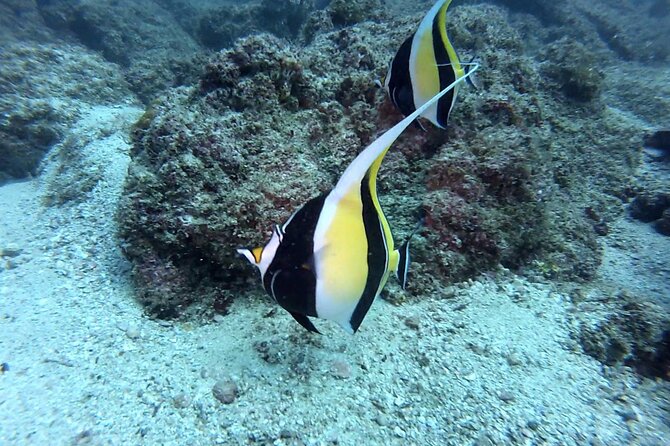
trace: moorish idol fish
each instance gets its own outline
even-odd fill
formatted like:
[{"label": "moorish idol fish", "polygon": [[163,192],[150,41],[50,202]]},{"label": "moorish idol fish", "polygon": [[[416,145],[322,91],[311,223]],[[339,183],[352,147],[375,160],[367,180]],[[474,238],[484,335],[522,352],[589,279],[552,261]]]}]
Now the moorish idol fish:
[{"label": "moorish idol fish", "polygon": [[[458,57],[447,35],[446,26],[446,12],[452,0],[440,0],[430,10],[420,24],[416,32],[403,42],[389,66],[387,74],[383,81],[383,86],[395,106],[404,116],[408,116],[419,107],[425,104],[439,92],[456,80],[465,76],[476,63],[461,64]],[[424,111],[421,115],[440,128],[446,128],[449,116],[457,99],[458,85],[435,104]]]},{"label": "moorish idol fish", "polygon": [[410,124],[429,107],[446,95],[466,77],[461,77],[382,135],[361,152],[347,168],[332,190],[310,200],[291,215],[283,225],[274,227],[270,241],[263,247],[236,250],[259,269],[262,283],[266,292],[298,322],[309,331],[319,333],[308,317],[316,317],[335,321],[350,333],[356,332],[375,298],[379,295],[391,273],[395,272],[404,289],[406,283],[409,260],[409,238],[399,249],[395,249],[391,230],[378,200],[376,185],[378,171],[384,157],[391,145]]}]

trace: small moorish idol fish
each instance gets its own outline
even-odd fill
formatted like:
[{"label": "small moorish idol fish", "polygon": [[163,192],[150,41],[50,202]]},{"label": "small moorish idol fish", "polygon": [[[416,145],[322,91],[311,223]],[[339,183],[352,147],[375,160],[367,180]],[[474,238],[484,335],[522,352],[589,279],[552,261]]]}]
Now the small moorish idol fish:
[{"label": "small moorish idol fish", "polygon": [[[383,87],[398,110],[405,116],[409,115],[449,85],[468,74],[476,64],[472,63],[462,64],[448,38],[446,28],[446,12],[452,0],[439,0],[430,10],[420,24],[416,32],[404,41],[391,62],[386,76],[383,81]],[[446,128],[449,116],[457,98],[458,88],[457,86],[435,104],[420,115],[440,128]]]},{"label": "small moorish idol fish", "polygon": [[350,333],[356,332],[374,300],[381,292],[391,272],[395,272],[403,288],[406,284],[409,261],[409,238],[399,249],[395,249],[391,230],[379,203],[376,188],[377,174],[385,154],[401,133],[422,113],[466,78],[461,77],[385,133],[363,150],[348,167],[332,190],[310,200],[295,212],[283,225],[274,227],[271,238],[264,247],[236,250],[259,269],[264,289],[279,305],[285,309],[307,330],[319,333],[307,316],[335,321]]}]

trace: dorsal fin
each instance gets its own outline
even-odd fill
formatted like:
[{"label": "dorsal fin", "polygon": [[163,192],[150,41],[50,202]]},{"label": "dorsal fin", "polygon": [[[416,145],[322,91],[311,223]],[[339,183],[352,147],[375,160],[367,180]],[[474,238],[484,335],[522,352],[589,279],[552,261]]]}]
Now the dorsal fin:
[{"label": "dorsal fin", "polygon": [[371,172],[371,177],[375,178],[380,164],[387,150],[405,129],[428,108],[437,102],[437,101],[478,69],[478,66],[473,66],[469,72],[455,81],[435,96],[397,124],[383,134],[363,150],[352,162],[347,168],[331,193],[338,197],[344,197],[351,188],[355,185],[360,185],[367,172],[374,166],[376,167]]}]

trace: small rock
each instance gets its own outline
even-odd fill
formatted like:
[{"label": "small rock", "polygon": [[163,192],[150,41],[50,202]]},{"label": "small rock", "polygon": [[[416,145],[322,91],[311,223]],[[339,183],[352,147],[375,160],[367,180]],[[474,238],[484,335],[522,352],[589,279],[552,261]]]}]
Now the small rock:
[{"label": "small rock", "polygon": [[266,341],[258,341],[254,343],[254,348],[259,354],[262,359],[268,363],[275,364],[281,362],[281,355],[279,351],[275,348],[272,342]]},{"label": "small rock", "polygon": [[416,330],[418,330],[420,325],[420,318],[417,316],[408,316],[405,320],[405,325],[411,329]]},{"label": "small rock", "polygon": [[535,420],[529,420],[526,424],[529,429],[533,430],[537,430],[539,427],[539,422]]},{"label": "small rock", "polygon": [[380,426],[388,426],[389,422],[389,421],[388,417],[384,414],[380,414],[375,417],[375,422]]},{"label": "small rock", "polygon": [[219,401],[224,404],[230,404],[234,402],[238,394],[238,389],[237,385],[233,382],[228,380],[219,380],[214,386],[212,390],[213,396]]},{"label": "small rock", "polygon": [[0,248],[0,257],[16,257],[20,255],[23,251],[23,249],[19,248],[18,245],[14,244],[9,244],[3,248]]},{"label": "small rock", "polygon": [[443,290],[442,294],[442,298],[446,299],[450,299],[455,297],[457,291],[455,287],[453,286],[449,286]]},{"label": "small rock", "polygon": [[87,430],[82,431],[77,434],[74,439],[73,444],[78,445],[82,445],[91,444],[93,441],[93,437],[94,435],[92,431],[87,429]]},{"label": "small rock", "polygon": [[133,339],[138,339],[140,336],[140,330],[138,326],[134,325],[130,325],[126,330],[126,334],[128,338]]},{"label": "small rock", "polygon": [[633,407],[631,407],[619,412],[623,419],[627,422],[635,421],[636,422],[640,420],[640,414],[637,408]]},{"label": "small rock", "polygon": [[670,207],[669,209],[664,210],[660,219],[656,221],[654,226],[657,231],[658,232],[663,235],[670,236]]},{"label": "small rock", "polygon": [[332,363],[332,373],[336,378],[343,379],[347,379],[351,377],[352,373],[350,365],[346,362],[341,360],[334,360]]},{"label": "small rock", "polygon": [[498,395],[498,396],[502,401],[507,403],[515,401],[515,397],[511,392],[507,391],[501,391]]},{"label": "small rock", "polygon": [[9,371],[10,369],[10,367],[8,363],[6,362],[2,362],[4,363],[0,364],[0,373],[4,374],[4,373]]},{"label": "small rock", "polygon": [[522,364],[523,363],[520,357],[515,353],[509,353],[506,358],[509,365],[512,366],[518,366]]},{"label": "small rock", "polygon": [[596,234],[600,236],[605,236],[609,234],[609,227],[605,221],[601,221],[593,225],[593,228]]},{"label": "small rock", "polygon": [[224,316],[218,313],[216,313],[213,317],[213,321],[217,323],[220,323],[224,322],[225,318]]},{"label": "small rock", "polygon": [[394,434],[398,437],[401,438],[405,438],[406,434],[405,431],[398,426],[395,426],[393,430]]},{"label": "small rock", "polygon": [[283,439],[288,439],[296,437],[294,433],[291,431],[287,429],[282,429],[279,434],[279,437]]},{"label": "small rock", "polygon": [[177,408],[179,409],[188,407],[191,403],[191,401],[190,397],[186,394],[182,392],[182,393],[177,394],[173,399],[173,405]]}]

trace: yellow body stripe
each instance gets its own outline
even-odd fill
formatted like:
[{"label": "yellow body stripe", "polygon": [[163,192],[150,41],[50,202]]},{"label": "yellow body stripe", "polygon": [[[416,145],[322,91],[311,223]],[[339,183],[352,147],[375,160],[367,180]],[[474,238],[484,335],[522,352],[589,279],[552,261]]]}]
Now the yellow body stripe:
[{"label": "yellow body stripe", "polygon": [[414,90],[415,99],[420,98],[421,105],[426,102],[440,91],[440,82],[438,69],[433,44],[432,32],[428,31],[421,34],[417,49],[412,81]]},{"label": "yellow body stripe", "polygon": [[330,298],[337,302],[356,302],[362,294],[365,287],[368,272],[367,257],[368,244],[362,217],[362,203],[359,184],[354,184],[347,193],[339,202],[332,220],[325,234],[324,246],[319,254],[320,262],[320,280],[323,284],[324,289],[328,290]]}]

